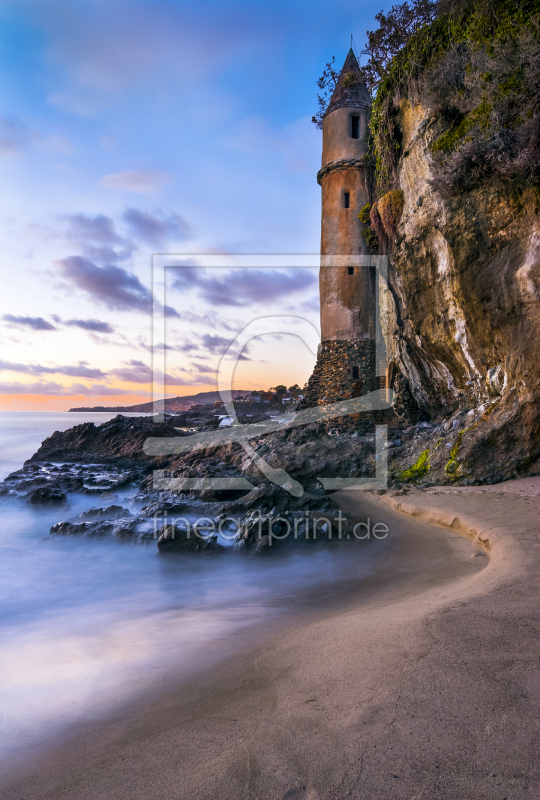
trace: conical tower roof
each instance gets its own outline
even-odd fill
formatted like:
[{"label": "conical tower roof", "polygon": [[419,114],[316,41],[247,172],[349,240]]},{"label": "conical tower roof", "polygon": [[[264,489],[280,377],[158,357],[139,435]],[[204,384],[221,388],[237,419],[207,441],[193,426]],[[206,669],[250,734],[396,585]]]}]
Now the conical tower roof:
[{"label": "conical tower roof", "polygon": [[351,48],[348,53],[329,104],[324,116],[340,108],[347,107],[371,107],[371,97],[362,76],[356,56]]}]

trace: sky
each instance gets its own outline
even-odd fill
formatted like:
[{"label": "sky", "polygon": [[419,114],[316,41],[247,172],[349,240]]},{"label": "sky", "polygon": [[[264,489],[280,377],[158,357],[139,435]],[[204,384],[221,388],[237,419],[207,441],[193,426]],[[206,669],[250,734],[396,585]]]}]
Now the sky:
[{"label": "sky", "polygon": [[[164,302],[152,281],[153,254],[174,254],[180,266],[169,274],[166,290],[166,395],[175,396],[215,390],[218,363],[233,338],[256,316],[295,315],[319,325],[317,270],[312,267],[256,266],[207,269],[197,254],[319,254],[321,191],[315,180],[321,157],[321,133],[310,121],[317,108],[317,80],[332,55],[342,67],[352,35],[359,50],[377,12],[391,4],[343,0],[324,2],[296,0],[257,3],[220,0],[3,0],[0,10],[0,247],[2,270],[0,313],[0,406],[3,410],[60,411],[76,406],[127,405],[152,400],[152,348],[158,334],[152,327],[152,307]],[[257,337],[247,344],[235,370],[234,387],[250,390],[307,381],[315,357],[298,336],[285,332]]]}]

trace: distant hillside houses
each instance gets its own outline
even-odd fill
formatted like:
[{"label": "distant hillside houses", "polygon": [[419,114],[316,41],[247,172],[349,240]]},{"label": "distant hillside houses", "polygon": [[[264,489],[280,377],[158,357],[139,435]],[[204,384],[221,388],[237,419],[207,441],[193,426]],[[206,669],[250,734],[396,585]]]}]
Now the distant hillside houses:
[{"label": "distant hillside houses", "polygon": [[[283,385],[276,386],[267,391],[261,390],[256,390],[239,394],[234,398],[234,404],[239,405],[262,404],[274,406],[282,406],[302,400],[304,396],[299,386],[296,384],[288,389]],[[217,400],[211,403],[192,405],[189,411],[206,411],[211,410],[218,411],[222,409],[225,410],[223,401]]]}]

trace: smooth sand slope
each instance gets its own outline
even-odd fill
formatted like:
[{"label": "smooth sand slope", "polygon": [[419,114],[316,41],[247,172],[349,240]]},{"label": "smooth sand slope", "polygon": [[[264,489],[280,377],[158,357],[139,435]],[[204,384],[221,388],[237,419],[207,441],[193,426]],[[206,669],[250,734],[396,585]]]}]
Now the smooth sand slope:
[{"label": "smooth sand slope", "polygon": [[0,794],[7,800],[113,800],[233,800],[361,798],[367,800],[451,798],[457,800],[540,798],[538,775],[538,595],[540,479],[526,479],[484,489],[428,490],[365,497],[361,492],[341,492],[340,501],[346,511],[365,510],[388,523],[394,540],[383,569],[357,587],[351,586],[331,596],[312,594],[308,603],[293,613],[288,627],[249,647],[187,685],[175,686],[173,679],[164,695],[142,698],[109,721],[74,733],[69,740],[9,776]]}]

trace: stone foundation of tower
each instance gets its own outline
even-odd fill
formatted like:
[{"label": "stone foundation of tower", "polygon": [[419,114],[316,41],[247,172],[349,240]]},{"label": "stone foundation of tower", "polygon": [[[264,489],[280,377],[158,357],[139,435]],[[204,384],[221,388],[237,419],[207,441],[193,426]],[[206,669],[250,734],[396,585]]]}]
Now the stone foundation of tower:
[{"label": "stone foundation of tower", "polygon": [[[315,368],[308,382],[306,393],[300,407],[310,407],[329,404],[361,396],[380,388],[380,380],[376,374],[376,345],[374,339],[367,339],[351,340],[327,340],[320,345]],[[331,419],[325,422],[326,429],[335,428],[347,430],[371,431],[374,427],[375,418],[373,412],[355,413],[343,417]]]}]

